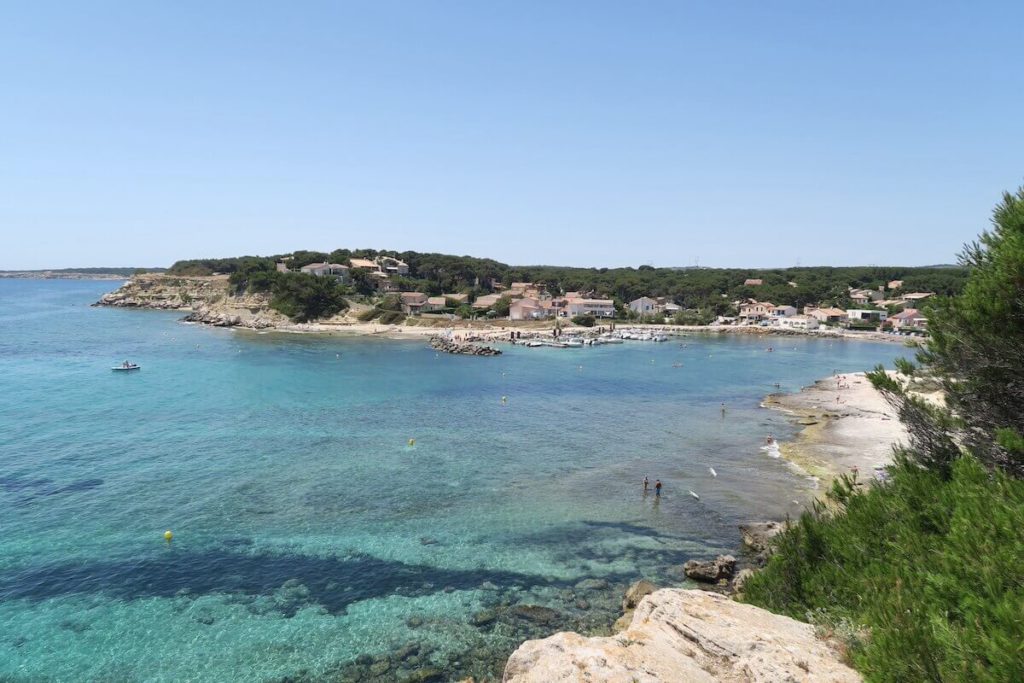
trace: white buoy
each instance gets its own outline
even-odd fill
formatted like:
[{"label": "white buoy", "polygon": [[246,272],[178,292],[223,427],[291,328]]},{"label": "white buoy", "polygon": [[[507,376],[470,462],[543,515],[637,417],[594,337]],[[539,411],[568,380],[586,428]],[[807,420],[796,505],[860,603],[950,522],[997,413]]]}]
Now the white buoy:
[{"label": "white buoy", "polygon": [[697,494],[691,490],[688,490],[689,494],[695,499],[699,500],[700,498],[698,494]]},{"label": "white buoy", "polygon": [[709,467],[709,470],[713,477],[717,477],[717,473],[713,467]]}]

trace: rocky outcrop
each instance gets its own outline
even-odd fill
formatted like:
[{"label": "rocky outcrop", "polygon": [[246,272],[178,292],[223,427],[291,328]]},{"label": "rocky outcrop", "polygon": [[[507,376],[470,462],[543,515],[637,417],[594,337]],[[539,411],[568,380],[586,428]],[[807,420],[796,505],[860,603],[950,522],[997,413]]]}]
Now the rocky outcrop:
[{"label": "rocky outcrop", "polygon": [[269,295],[258,293],[235,294],[231,290],[227,276],[189,277],[152,274],[147,274],[134,277],[118,289],[103,296],[95,305],[105,306],[188,311],[184,321],[223,327],[243,327],[253,329],[264,329],[285,326],[290,323],[286,317],[269,307]]},{"label": "rocky outcrop", "polygon": [[575,633],[562,632],[545,639],[524,642],[508,660],[502,680],[506,683],[547,683],[551,681],[599,681],[613,683],[693,682],[698,683],[742,683],[809,682],[852,683],[862,680],[860,675],[842,663],[828,644],[816,638],[812,626],[712,593],[696,590],[663,589],[646,596],[636,608],[629,628],[615,636],[586,638]]},{"label": "rocky outcrop", "polygon": [[786,528],[784,524],[779,522],[770,521],[766,522],[743,524],[739,526],[744,546],[754,553],[754,563],[762,566],[773,551],[773,539]]},{"label": "rocky outcrop", "polygon": [[501,355],[502,351],[490,347],[467,343],[460,343],[441,337],[432,337],[430,340],[430,347],[438,351],[453,354],[483,356],[494,356]]},{"label": "rocky outcrop", "polygon": [[714,583],[731,578],[735,570],[736,560],[732,555],[719,555],[716,559],[707,561],[691,560],[685,563],[683,568],[686,576],[692,580],[710,583]]}]

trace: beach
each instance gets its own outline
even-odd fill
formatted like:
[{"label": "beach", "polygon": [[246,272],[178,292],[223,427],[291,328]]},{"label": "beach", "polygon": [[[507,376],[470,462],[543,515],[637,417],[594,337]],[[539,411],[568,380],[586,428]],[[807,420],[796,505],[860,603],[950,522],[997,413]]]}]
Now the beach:
[{"label": "beach", "polygon": [[824,378],[794,394],[771,394],[763,401],[766,407],[786,412],[803,428],[792,441],[779,444],[781,455],[811,475],[819,478],[826,489],[830,480],[841,474],[857,474],[860,479],[873,477],[876,469],[891,464],[893,444],[906,442],[906,431],[885,399],[871,384],[862,371]]}]

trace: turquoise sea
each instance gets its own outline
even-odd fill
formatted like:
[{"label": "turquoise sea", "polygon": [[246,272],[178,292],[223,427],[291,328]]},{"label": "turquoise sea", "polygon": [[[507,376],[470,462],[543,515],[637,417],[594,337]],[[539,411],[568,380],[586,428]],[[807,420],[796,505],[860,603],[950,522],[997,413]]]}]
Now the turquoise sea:
[{"label": "turquoise sea", "polygon": [[[439,678],[498,675],[504,658],[521,640],[568,628],[599,632],[616,619],[623,587],[641,577],[677,586],[682,561],[738,549],[737,523],[797,513],[813,493],[814,482],[760,450],[765,434],[792,435],[784,416],[758,407],[777,382],[789,392],[831,373],[863,370],[906,353],[897,345],[804,339],[687,338],[678,342],[558,350],[513,348],[497,359],[438,355],[421,342],[250,333],[185,325],[175,313],[89,307],[117,282],[0,280],[0,681],[187,681],[392,680],[437,668]],[[666,484],[661,500],[640,492],[644,474]],[[110,372],[124,358],[143,365],[137,373]]]}]

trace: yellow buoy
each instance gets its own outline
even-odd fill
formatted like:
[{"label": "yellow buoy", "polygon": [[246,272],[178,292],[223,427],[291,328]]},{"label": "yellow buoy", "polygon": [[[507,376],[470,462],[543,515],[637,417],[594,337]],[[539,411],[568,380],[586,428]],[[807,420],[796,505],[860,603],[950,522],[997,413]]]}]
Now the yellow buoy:
[{"label": "yellow buoy", "polygon": [[409,439],[408,441],[408,445],[411,447],[415,445],[415,439]]},{"label": "yellow buoy", "polygon": [[165,540],[169,542],[173,539],[173,534],[171,530],[166,530],[163,535]]}]

